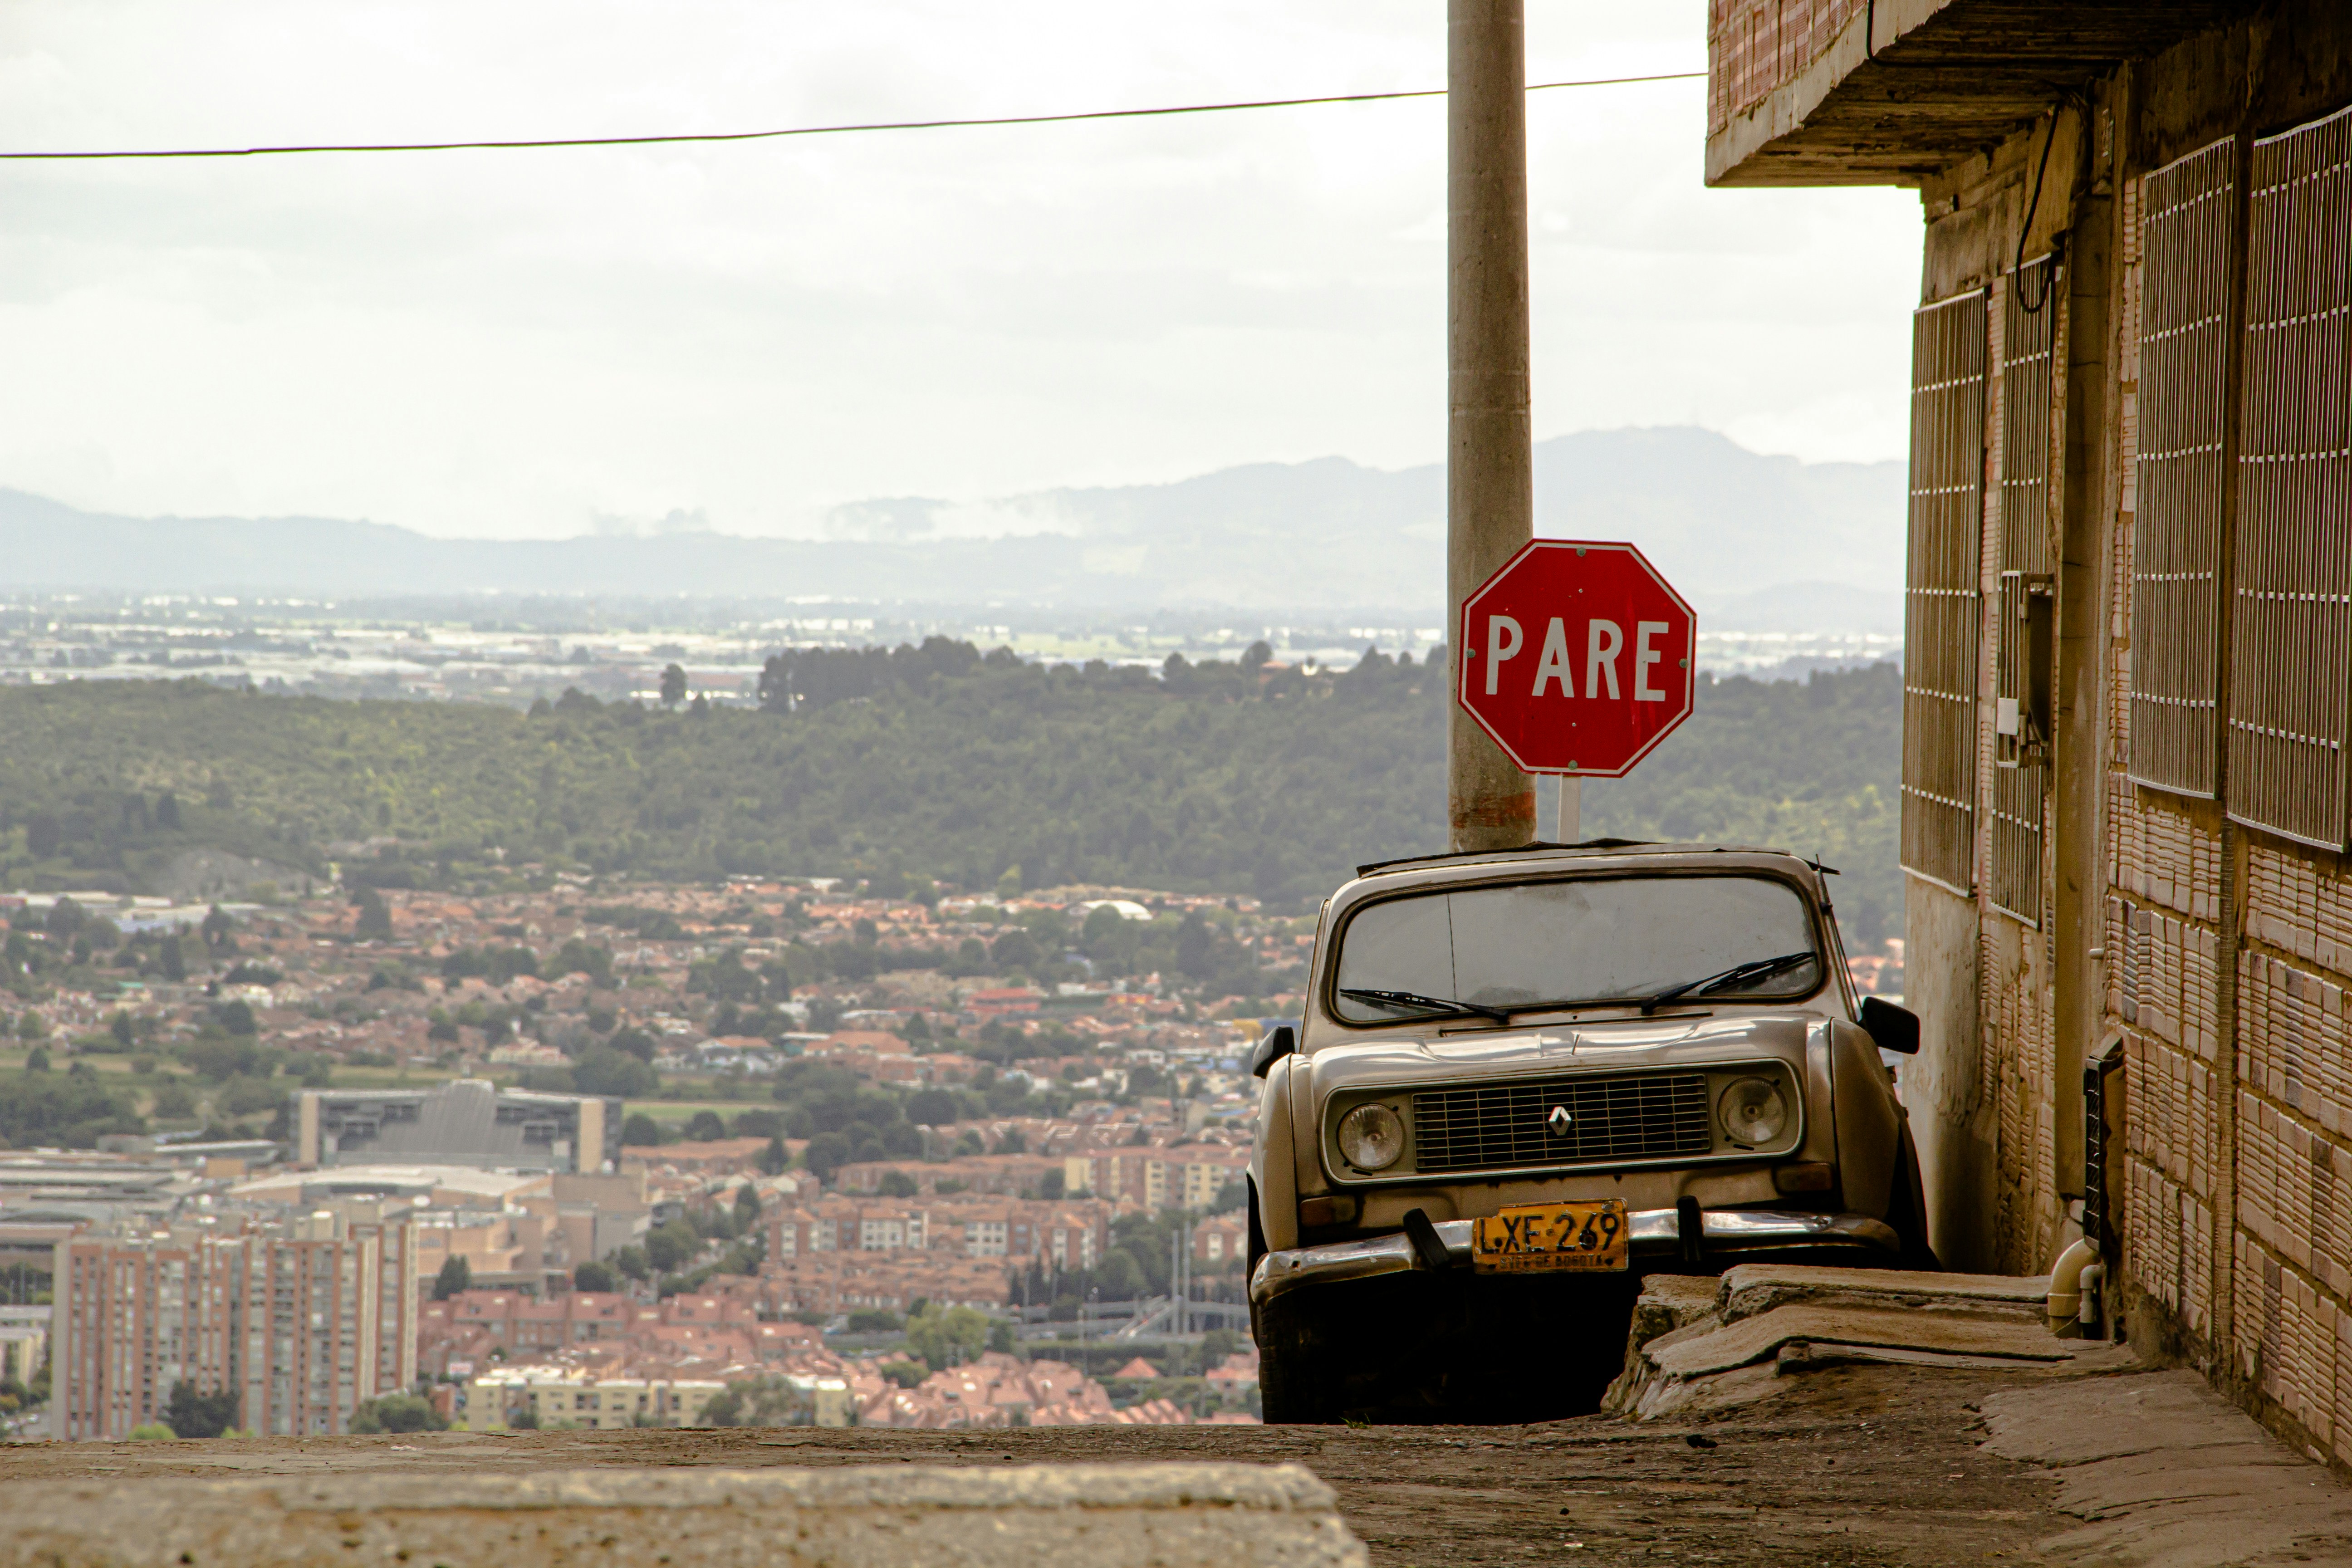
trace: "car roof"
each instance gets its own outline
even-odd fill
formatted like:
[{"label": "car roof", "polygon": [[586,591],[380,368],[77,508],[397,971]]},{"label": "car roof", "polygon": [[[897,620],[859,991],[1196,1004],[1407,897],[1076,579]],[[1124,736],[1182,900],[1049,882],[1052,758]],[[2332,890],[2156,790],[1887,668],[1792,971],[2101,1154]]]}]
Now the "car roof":
[{"label": "car roof", "polygon": [[1551,862],[1584,858],[1617,859],[1652,856],[1768,856],[1795,862],[1825,875],[1837,875],[1836,870],[1783,849],[1736,845],[1696,842],[1664,843],[1603,837],[1570,844],[1538,842],[1512,848],[1444,852],[1371,862],[1355,868],[1359,879],[1417,869],[1448,868],[1480,864],[1506,865],[1536,862]]}]

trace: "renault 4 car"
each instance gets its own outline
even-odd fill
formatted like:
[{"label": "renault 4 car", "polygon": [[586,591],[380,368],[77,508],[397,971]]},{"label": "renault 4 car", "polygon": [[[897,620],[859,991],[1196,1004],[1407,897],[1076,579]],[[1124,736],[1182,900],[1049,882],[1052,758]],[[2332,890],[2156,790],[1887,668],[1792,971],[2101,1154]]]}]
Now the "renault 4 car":
[{"label": "renault 4 car", "polygon": [[1769,1260],[1931,1268],[1916,1151],[1883,1052],[1916,1052],[1917,1018],[1852,986],[1823,868],[1782,852],[1599,841],[1583,846],[1436,857],[1364,868],[1324,904],[1300,1023],[1268,1031],[1252,1065],[1264,1082],[1250,1178],[1249,1294],[1267,1420],[1544,1418],[1591,1408],[1622,1364],[1627,1321],[1643,1276]]}]

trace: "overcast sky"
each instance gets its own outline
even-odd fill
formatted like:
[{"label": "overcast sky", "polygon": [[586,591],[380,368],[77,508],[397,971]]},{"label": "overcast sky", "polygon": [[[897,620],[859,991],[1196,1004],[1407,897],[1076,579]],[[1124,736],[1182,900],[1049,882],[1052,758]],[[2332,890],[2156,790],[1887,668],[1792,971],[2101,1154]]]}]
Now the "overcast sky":
[{"label": "overcast sky", "polygon": [[[1424,100],[1102,123],[879,134],[717,146],[0,166],[0,484],[115,512],[362,515],[442,534],[557,536],[692,515],[726,532],[804,532],[835,501],[901,494],[973,500],[1048,487],[1169,480],[1237,463],[1339,455],[1384,468],[1437,460],[1444,429],[1444,104]],[[0,9],[0,145],[37,149],[730,130],[843,121],[1019,113],[1443,85],[1444,0],[1199,0],[1182,7],[1114,0],[12,0]],[[1537,433],[1697,422],[1759,449],[1822,460],[1901,458],[1920,216],[1907,191],[1710,192],[1702,185],[1703,81],[1532,94]],[[1705,5],[1530,0],[1530,80],[1703,68]]]}]

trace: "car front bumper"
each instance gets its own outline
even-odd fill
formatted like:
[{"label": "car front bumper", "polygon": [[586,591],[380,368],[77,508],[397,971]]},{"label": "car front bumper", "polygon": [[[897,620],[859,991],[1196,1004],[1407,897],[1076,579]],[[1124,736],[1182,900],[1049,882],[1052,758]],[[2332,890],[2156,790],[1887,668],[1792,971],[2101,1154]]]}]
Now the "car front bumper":
[{"label": "car front bumper", "polygon": [[[1855,1263],[1892,1263],[1900,1256],[1900,1239],[1885,1222],[1861,1215],[1749,1210],[1701,1210],[1702,1235],[1686,1245],[1676,1209],[1654,1209],[1631,1212],[1629,1245],[1633,1266],[1695,1256],[1699,1267],[1751,1261],[1782,1253],[1851,1254]],[[1271,1252],[1262,1258],[1250,1279],[1250,1298],[1254,1306],[1299,1288],[1427,1268],[1405,1235],[1395,1235]],[[1437,1221],[1433,1227],[1450,1255],[1450,1267],[1466,1269],[1471,1265],[1472,1221]]]}]

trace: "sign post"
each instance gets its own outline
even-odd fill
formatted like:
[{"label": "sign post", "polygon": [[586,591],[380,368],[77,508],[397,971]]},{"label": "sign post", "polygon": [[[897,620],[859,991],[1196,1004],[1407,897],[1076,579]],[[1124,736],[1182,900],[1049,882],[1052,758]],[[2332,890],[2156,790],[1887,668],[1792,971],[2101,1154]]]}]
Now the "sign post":
[{"label": "sign post", "polygon": [[[1524,0],[1448,0],[1448,294],[1447,602],[1450,610],[1533,536],[1533,509],[1524,33]],[[1448,807],[1450,848],[1485,850],[1522,846],[1538,832],[1532,784],[1464,714],[1451,713],[1448,724]]]},{"label": "sign post", "polygon": [[1630,542],[1538,540],[1526,545],[1463,602],[1456,635],[1459,707],[1521,771],[1559,776],[1559,834],[1570,835],[1569,793],[1584,777],[1622,777],[1689,715],[1695,692],[1696,616]]}]

